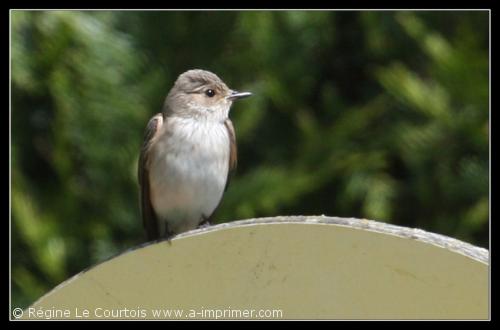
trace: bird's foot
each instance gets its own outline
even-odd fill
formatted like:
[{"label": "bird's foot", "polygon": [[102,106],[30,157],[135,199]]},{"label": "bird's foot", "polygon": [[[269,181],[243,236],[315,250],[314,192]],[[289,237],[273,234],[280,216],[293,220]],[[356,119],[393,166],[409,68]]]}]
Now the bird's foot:
[{"label": "bird's foot", "polygon": [[210,219],[203,215],[202,216],[202,220],[197,228],[197,229],[201,229],[209,227],[211,225],[210,223]]},{"label": "bird's foot", "polygon": [[166,239],[167,242],[171,247],[172,243],[172,239],[175,235],[175,233],[169,230],[168,225],[168,223],[166,223],[165,226],[164,236]]}]

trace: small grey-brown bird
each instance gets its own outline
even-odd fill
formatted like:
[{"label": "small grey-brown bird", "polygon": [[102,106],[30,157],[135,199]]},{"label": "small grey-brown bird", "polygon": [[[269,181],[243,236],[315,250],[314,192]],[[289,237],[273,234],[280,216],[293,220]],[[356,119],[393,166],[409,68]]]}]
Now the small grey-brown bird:
[{"label": "small grey-brown bird", "polygon": [[236,168],[237,152],[235,132],[231,121],[228,116],[232,101],[252,95],[248,92],[239,92],[232,90],[215,74],[204,70],[189,70],[179,76],[166,98],[162,111],[151,118],[147,125],[139,160],[138,177],[140,188],[140,202],[142,219],[148,240],[166,238],[198,227],[208,222],[218,206],[227,187],[231,173]]}]

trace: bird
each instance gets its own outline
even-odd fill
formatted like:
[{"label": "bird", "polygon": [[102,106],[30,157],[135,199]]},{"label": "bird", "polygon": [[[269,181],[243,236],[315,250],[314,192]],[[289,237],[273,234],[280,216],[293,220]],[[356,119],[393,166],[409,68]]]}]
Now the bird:
[{"label": "bird", "polygon": [[147,241],[166,239],[170,240],[175,235],[210,224],[211,218],[221,201],[237,164],[237,150],[235,130],[229,116],[230,109],[234,101],[251,96],[252,92],[240,92],[231,89],[215,74],[209,71],[200,69],[193,69],[180,74],[165,98],[161,112],[154,115],[147,124],[139,157],[138,174],[141,216]]}]

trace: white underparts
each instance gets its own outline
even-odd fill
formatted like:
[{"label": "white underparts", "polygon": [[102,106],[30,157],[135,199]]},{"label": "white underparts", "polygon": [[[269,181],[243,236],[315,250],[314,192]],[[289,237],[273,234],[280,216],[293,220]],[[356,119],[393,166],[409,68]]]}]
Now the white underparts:
[{"label": "white underparts", "polygon": [[164,223],[168,221],[168,230],[173,233],[178,233],[196,228],[204,219],[212,214],[222,198],[228,174],[230,145],[229,136],[224,123],[220,121],[198,120],[190,118],[168,117],[151,147],[150,170],[149,174],[151,201],[156,214],[159,218],[160,234],[163,235],[165,230]]}]

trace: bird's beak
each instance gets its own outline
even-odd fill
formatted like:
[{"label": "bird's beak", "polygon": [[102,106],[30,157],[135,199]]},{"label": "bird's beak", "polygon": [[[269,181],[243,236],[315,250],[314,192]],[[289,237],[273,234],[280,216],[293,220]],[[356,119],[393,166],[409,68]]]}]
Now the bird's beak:
[{"label": "bird's beak", "polygon": [[245,98],[250,96],[253,94],[250,92],[240,92],[232,90],[230,95],[225,98],[228,100],[233,101],[239,99]]}]

